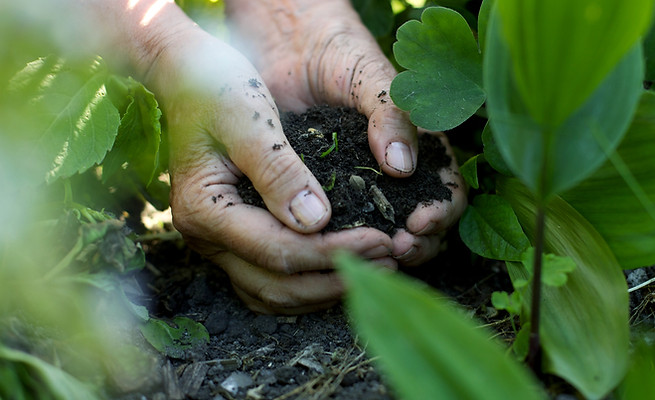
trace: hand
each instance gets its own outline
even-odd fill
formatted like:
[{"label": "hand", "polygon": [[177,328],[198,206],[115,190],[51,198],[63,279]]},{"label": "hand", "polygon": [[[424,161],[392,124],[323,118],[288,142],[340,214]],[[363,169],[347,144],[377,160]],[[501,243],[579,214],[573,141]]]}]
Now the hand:
[{"label": "hand", "polygon": [[[332,250],[344,248],[371,259],[388,259],[392,249],[392,238],[374,229],[364,228],[325,234],[315,233],[325,226],[330,217],[330,206],[321,186],[286,142],[273,98],[254,67],[234,49],[196,27],[179,30],[168,42],[149,69],[146,80],[156,93],[162,105],[170,134],[172,187],[171,203],[175,225],[190,246],[222,267],[228,274],[238,294],[257,312],[301,313],[331,306],[341,298],[343,288],[332,269],[330,257]],[[243,172],[249,177],[270,211],[244,204],[235,187]]]},{"label": "hand", "polygon": [[[302,111],[314,104],[328,104],[354,107],[369,118],[368,133],[371,150],[385,173],[397,177],[409,176],[414,170],[417,162],[417,134],[406,113],[398,109],[389,98],[389,86],[396,72],[347,0],[264,0],[258,1],[226,0],[226,10],[236,41],[260,70],[278,105],[292,111]],[[445,135],[439,134],[442,141],[448,148],[453,161],[450,167],[440,171],[442,181],[450,186],[453,192],[451,201],[435,202],[429,207],[418,207],[409,217],[406,224],[407,228],[394,236],[392,254],[395,260],[406,266],[419,265],[437,255],[441,236],[461,215],[466,205],[465,187]],[[385,259],[392,267],[396,263]]]}]

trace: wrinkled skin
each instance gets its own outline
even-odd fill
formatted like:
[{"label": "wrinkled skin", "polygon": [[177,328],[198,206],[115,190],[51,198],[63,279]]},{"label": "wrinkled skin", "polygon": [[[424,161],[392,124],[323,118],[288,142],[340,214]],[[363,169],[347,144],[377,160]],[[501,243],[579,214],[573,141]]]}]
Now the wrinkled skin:
[{"label": "wrinkled skin", "polygon": [[[464,187],[455,164],[440,172],[443,181],[455,183],[452,200],[417,209],[407,220],[407,229],[392,237],[372,228],[361,228],[321,234],[331,215],[330,205],[320,185],[284,139],[277,107],[300,112],[312,105],[324,103],[355,107],[369,118],[369,145],[384,172],[397,177],[409,176],[417,165],[416,129],[390,99],[383,103],[377,96],[383,89],[388,93],[395,71],[346,0],[265,0],[259,1],[227,0],[226,9],[236,44],[254,64],[232,47],[202,31],[185,18],[173,4],[167,4],[144,29],[154,31],[142,38],[135,51],[146,82],[161,102],[171,139],[171,203],[175,225],[190,246],[226,270],[237,292],[252,310],[269,313],[302,313],[333,306],[343,294],[344,286],[332,270],[331,255],[337,248],[349,250],[389,268],[420,264],[437,254],[441,234],[457,220],[466,205]],[[271,212],[242,203],[235,185],[244,173],[250,178]],[[138,57],[139,48],[146,47],[149,57]]]}]

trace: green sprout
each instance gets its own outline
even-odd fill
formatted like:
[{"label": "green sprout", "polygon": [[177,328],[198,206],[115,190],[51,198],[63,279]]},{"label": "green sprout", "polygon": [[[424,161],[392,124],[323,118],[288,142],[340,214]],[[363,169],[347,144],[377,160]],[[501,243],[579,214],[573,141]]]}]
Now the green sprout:
[{"label": "green sprout", "polygon": [[329,191],[333,189],[335,184],[336,176],[336,172],[333,172],[328,183],[326,185],[322,185],[322,187],[325,191]]},{"label": "green sprout", "polygon": [[336,152],[338,151],[338,146],[337,133],[336,131],[332,133],[333,144],[332,142],[332,144],[327,150],[320,155],[320,159],[330,154],[333,150]]},{"label": "green sprout", "polygon": [[363,166],[356,166],[353,168],[365,170],[369,170],[377,174],[378,175],[382,176],[383,174],[380,169],[380,171],[379,171],[371,167]]}]

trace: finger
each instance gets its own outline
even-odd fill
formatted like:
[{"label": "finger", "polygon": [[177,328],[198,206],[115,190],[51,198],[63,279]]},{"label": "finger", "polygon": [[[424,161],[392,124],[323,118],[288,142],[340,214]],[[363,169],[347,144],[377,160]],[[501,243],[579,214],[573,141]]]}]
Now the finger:
[{"label": "finger", "polygon": [[222,267],[228,275],[237,293],[246,303],[250,308],[257,312],[293,314],[310,312],[330,307],[338,302],[343,294],[344,288],[342,283],[335,272],[307,272],[288,275],[272,272],[253,265],[234,255],[226,252],[218,255],[212,260]]},{"label": "finger", "polygon": [[175,173],[172,184],[171,201],[176,228],[206,256],[221,250],[229,249],[250,263],[282,273],[290,274],[295,272],[331,268],[330,254],[336,249],[346,249],[369,258],[389,256],[392,247],[391,238],[378,230],[363,227],[336,232],[309,234],[301,234],[289,229],[265,209],[245,204],[239,196],[233,182],[237,179],[219,160],[205,156],[208,166],[200,165]]},{"label": "finger", "polygon": [[320,185],[287,142],[280,123],[277,109],[268,90],[257,72],[245,58],[229,46],[217,40],[205,40],[202,45],[189,49],[181,50],[177,57],[184,56],[191,75],[175,81],[182,87],[172,96],[167,96],[167,120],[172,134],[172,149],[176,155],[180,155],[178,165],[190,162],[200,154],[192,150],[203,149],[228,156],[237,168],[250,178],[256,190],[260,193],[270,212],[290,228],[302,233],[315,232],[326,226],[331,214],[329,202]]},{"label": "finger", "polygon": [[429,134],[438,135],[443,144],[446,146],[446,152],[451,158],[451,162],[449,166],[439,170],[439,174],[442,182],[451,189],[451,200],[435,201],[417,208],[408,218],[406,224],[408,231],[417,235],[429,235],[444,231],[455,224],[464,211],[467,205],[467,200],[466,187],[458,168],[456,160],[446,137],[443,133],[438,132],[426,133]]},{"label": "finger", "polygon": [[441,235],[429,235],[421,236],[413,235],[407,231],[401,230],[394,235],[393,240],[394,245],[393,256],[396,261],[401,265],[410,267],[420,265],[435,257],[439,252],[442,238]]}]

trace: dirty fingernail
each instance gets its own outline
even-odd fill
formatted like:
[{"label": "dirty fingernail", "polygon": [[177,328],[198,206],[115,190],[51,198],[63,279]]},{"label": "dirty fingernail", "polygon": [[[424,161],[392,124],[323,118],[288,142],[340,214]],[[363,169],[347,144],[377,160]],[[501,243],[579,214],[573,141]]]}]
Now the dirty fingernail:
[{"label": "dirty fingernail", "polygon": [[401,142],[392,142],[387,147],[385,156],[386,162],[390,167],[401,172],[412,172],[414,169],[414,164],[412,154],[410,148],[405,144]]},{"label": "dirty fingernail", "polygon": [[321,200],[312,192],[306,189],[295,196],[290,205],[290,211],[301,224],[305,226],[311,226],[317,223],[327,214],[328,210]]}]

